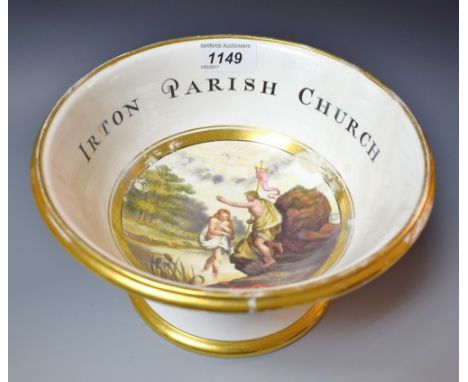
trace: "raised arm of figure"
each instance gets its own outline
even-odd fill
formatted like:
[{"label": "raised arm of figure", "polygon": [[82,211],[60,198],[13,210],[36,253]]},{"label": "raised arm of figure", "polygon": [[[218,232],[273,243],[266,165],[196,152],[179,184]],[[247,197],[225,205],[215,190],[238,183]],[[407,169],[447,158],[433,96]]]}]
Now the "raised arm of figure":
[{"label": "raised arm of figure", "polygon": [[244,208],[249,208],[253,207],[254,203],[252,202],[240,202],[228,200],[222,196],[219,195],[215,198],[219,201],[233,207]]}]

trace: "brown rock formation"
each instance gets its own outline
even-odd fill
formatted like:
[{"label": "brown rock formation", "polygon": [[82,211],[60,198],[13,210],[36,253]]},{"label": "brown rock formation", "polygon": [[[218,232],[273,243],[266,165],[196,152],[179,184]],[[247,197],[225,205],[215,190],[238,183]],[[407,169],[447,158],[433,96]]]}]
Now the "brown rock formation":
[{"label": "brown rock formation", "polygon": [[279,239],[282,243],[284,248],[287,252],[300,253],[308,252],[317,248],[336,235],[339,225],[329,223],[329,219],[331,208],[327,199],[321,192],[316,189],[307,189],[301,186],[297,186],[279,197],[275,204],[277,208],[281,213],[283,217],[282,231]]},{"label": "brown rock formation", "polygon": [[[268,275],[275,273],[278,280],[277,274],[291,278],[294,273],[302,277],[306,274],[311,274],[325,261],[335,246],[340,230],[340,224],[329,224],[329,219],[331,208],[327,199],[318,189],[307,189],[301,186],[297,186],[278,197],[275,206],[283,216],[282,230],[280,235],[274,241],[281,242],[284,249],[283,253],[273,253],[276,263],[270,267],[265,268],[264,264],[261,258],[255,261],[235,258],[231,255],[231,260],[237,269],[250,276],[264,274],[270,283],[274,284]],[[239,279],[242,286],[248,279]]]}]

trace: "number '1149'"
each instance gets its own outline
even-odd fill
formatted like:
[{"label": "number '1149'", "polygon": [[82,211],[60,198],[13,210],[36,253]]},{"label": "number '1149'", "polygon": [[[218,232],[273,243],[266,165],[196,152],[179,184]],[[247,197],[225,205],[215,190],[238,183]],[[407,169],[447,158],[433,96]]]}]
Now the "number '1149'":
[{"label": "number '1149'", "polygon": [[242,60],[242,53],[240,52],[231,52],[227,55],[223,52],[217,54],[213,52],[207,56],[210,58],[210,64],[212,64],[216,63],[221,64],[224,62],[226,62],[230,64],[239,64]]}]

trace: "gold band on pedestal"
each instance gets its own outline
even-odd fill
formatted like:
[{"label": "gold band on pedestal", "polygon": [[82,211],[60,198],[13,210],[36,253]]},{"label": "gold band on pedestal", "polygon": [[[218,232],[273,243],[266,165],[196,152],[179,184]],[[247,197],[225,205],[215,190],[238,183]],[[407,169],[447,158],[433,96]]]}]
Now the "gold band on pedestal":
[{"label": "gold band on pedestal", "polygon": [[319,321],[325,312],[328,303],[320,303],[313,306],[301,317],[291,325],[273,334],[249,340],[235,341],[223,341],[198,337],[177,328],[157,314],[143,298],[135,295],[129,294],[130,299],[138,313],[149,326],[157,333],[166,339],[180,347],[197,353],[214,356],[233,358],[253,356],[263,354],[277,350],[286,346],[302,337],[310,331]]}]

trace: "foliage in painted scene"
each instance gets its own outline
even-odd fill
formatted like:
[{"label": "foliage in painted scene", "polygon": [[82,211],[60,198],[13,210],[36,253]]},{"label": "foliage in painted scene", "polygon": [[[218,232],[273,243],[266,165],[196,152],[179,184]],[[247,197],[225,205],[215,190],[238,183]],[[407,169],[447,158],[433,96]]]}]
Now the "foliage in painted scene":
[{"label": "foliage in painted scene", "polygon": [[[195,192],[194,187],[176,174],[165,164],[145,170],[129,189],[126,195],[123,213],[123,223],[124,229],[129,236],[145,241],[149,244],[161,244],[176,248],[180,247],[193,248],[199,248],[198,236],[209,218],[207,205],[192,196]],[[245,226],[243,222],[234,217],[235,232],[241,235],[245,232]]]}]

